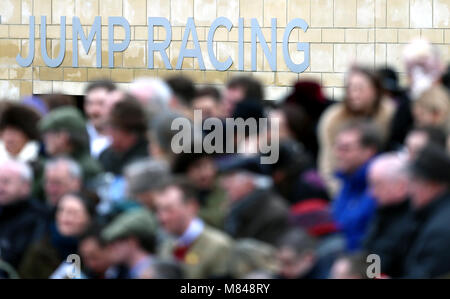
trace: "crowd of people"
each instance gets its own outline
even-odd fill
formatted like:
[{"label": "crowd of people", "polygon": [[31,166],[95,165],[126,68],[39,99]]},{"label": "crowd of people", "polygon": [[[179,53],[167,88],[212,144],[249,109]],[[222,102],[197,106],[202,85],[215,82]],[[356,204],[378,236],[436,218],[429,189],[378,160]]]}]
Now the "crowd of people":
[{"label": "crowd of people", "polygon": [[[279,101],[265,101],[263,85],[251,76],[233,76],[220,90],[212,86],[197,86],[189,78],[179,75],[168,78],[139,78],[124,91],[108,79],[88,83],[82,104],[69,95],[59,94],[29,96],[19,101],[0,101],[0,278],[70,278],[74,254],[80,257],[78,278],[100,279],[130,278],[281,278],[285,279],[318,278],[369,278],[367,256],[375,254],[380,258],[378,278],[440,278],[450,275],[450,71],[434,46],[420,39],[407,45],[403,56],[409,84],[401,87],[396,70],[387,67],[378,69],[355,65],[346,73],[344,98],[333,101],[325,96],[319,83],[307,79],[296,82],[287,96]],[[220,119],[267,119],[278,124],[278,160],[272,164],[261,164],[260,158],[263,154],[251,146],[269,130],[247,131],[240,140],[235,135],[221,134],[214,142],[235,142],[235,153],[197,151],[177,153],[173,151],[174,120],[182,118],[192,123],[192,129],[205,138],[209,132],[202,124],[212,117]],[[202,111],[202,119],[194,120],[194,111]],[[198,140],[192,139],[188,147],[194,147]]]}]

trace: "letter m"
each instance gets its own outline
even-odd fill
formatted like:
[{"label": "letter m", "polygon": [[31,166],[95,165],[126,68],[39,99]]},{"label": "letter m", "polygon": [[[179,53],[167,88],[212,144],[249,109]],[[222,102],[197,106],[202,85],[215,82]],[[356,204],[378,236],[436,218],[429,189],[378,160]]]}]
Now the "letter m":
[{"label": "letter m", "polygon": [[96,67],[100,68],[102,63],[101,38],[101,16],[96,16],[93,23],[92,28],[87,38],[81,26],[80,19],[77,17],[73,17],[72,21],[73,39],[72,37],[73,47],[73,58],[72,67],[78,67],[78,37],[79,35],[84,49],[86,53],[88,53],[93,41],[95,35],[96,37]]}]

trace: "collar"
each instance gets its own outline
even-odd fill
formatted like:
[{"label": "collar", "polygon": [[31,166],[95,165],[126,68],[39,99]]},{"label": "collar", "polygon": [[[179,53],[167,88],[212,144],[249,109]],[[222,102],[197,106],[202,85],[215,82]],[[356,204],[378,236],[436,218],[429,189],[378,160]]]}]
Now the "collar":
[{"label": "collar", "polygon": [[178,246],[188,246],[194,242],[200,235],[204,230],[204,222],[198,218],[194,218],[190,223],[189,226],[185,231],[182,236],[179,237],[176,242]]},{"label": "collar", "polygon": [[143,258],[129,270],[129,278],[140,278],[140,276],[144,270],[145,270],[153,263],[153,259],[151,255],[149,255]]}]

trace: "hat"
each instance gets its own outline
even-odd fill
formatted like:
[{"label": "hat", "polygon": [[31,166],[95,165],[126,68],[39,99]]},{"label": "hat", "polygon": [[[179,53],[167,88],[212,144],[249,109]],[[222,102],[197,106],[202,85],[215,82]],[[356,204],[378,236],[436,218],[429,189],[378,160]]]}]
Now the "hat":
[{"label": "hat", "polygon": [[128,192],[135,195],[152,190],[164,185],[167,181],[170,176],[170,168],[167,162],[158,160],[146,158],[141,160],[136,161],[130,164],[125,168],[124,173],[127,183]]},{"label": "hat", "polygon": [[157,223],[155,217],[149,210],[139,208],[124,212],[118,216],[102,231],[101,235],[102,239],[106,242],[112,242],[116,240],[133,236],[140,238],[153,238],[155,235],[157,227]]},{"label": "hat", "polygon": [[63,107],[57,108],[53,110],[49,113],[41,120],[39,124],[39,128],[41,132],[54,131],[60,131],[62,130],[72,132],[77,132],[86,131],[85,122],[83,117],[80,111],[74,107],[66,106],[68,107]]},{"label": "hat", "polygon": [[4,129],[9,126],[13,127],[20,130],[31,140],[39,140],[39,132],[37,128],[37,125],[40,119],[40,115],[34,110],[24,105],[18,104],[12,104],[5,108],[5,109],[2,113],[0,121],[0,130]]},{"label": "hat", "polygon": [[292,92],[290,95],[288,95],[284,103],[289,104],[295,104],[301,106],[306,112],[310,114],[314,117],[318,117],[325,109],[330,104],[323,92],[320,84],[314,81],[302,80],[296,83]]},{"label": "hat", "polygon": [[429,181],[441,183],[445,183],[450,184],[450,158],[445,150],[436,145],[432,144],[428,144],[425,148],[422,149],[416,159],[410,166],[410,171],[412,175]]}]

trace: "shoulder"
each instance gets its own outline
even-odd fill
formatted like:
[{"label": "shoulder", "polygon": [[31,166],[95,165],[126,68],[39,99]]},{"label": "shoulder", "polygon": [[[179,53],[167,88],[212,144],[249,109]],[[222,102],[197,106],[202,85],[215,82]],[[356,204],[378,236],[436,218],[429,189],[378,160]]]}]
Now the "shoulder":
[{"label": "shoulder", "polygon": [[332,105],[327,108],[321,116],[319,122],[318,127],[319,125],[319,130],[325,130],[329,129],[331,125],[332,125],[340,119],[344,117],[343,115],[345,110],[344,107],[343,103],[338,102]]},{"label": "shoulder", "polygon": [[232,239],[228,235],[223,232],[208,225],[207,226],[206,224],[203,232],[200,237],[199,241],[204,241],[205,244],[209,244],[206,246],[210,246],[226,248],[231,248],[232,243]]}]

